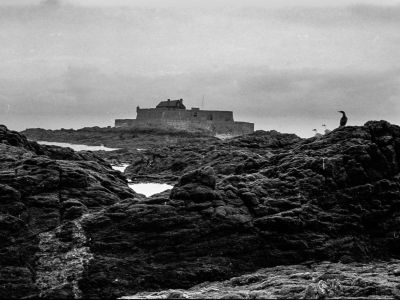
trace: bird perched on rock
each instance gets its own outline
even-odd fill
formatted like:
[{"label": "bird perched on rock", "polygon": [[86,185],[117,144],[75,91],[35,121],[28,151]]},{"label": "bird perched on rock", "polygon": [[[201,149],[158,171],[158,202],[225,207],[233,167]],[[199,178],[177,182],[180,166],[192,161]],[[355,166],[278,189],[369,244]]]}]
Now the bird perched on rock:
[{"label": "bird perched on rock", "polygon": [[332,131],[328,129],[326,124],[322,124],[322,127],[324,127],[324,134],[327,134],[331,132]]},{"label": "bird perched on rock", "polygon": [[322,137],[322,133],[321,135],[317,130],[318,129],[314,129],[311,131],[315,132],[315,135],[313,136],[320,138],[318,137]]},{"label": "bird perched on rock", "polygon": [[343,111],[337,111],[343,114],[342,115],[342,116],[340,120],[340,126],[338,127],[344,127],[347,123],[348,118],[347,117],[345,112]]}]

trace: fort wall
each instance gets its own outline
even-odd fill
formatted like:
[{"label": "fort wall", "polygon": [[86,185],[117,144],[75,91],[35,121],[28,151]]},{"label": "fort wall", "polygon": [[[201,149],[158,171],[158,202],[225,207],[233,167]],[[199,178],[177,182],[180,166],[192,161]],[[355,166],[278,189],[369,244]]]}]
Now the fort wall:
[{"label": "fort wall", "polygon": [[233,118],[233,111],[217,111],[201,110],[197,108],[193,108],[189,110],[185,109],[161,108],[148,108],[142,109],[138,107],[137,110],[137,119],[119,119],[115,120],[115,127],[137,127],[170,128],[188,131],[204,131],[214,135],[218,135],[237,136],[254,132],[254,124],[245,122],[235,122]]},{"label": "fort wall", "polygon": [[149,127],[166,129],[167,128],[171,128],[179,130],[192,131],[204,131],[208,132],[213,135],[222,135],[235,136],[253,133],[254,131],[254,124],[245,122],[237,122],[213,121],[209,120],[201,121],[193,121],[174,119],[176,120],[169,119],[157,120],[157,119],[141,121],[136,119],[116,119],[115,122],[115,127],[143,127],[141,126]]},{"label": "fort wall", "polygon": [[229,111],[210,111],[195,109],[188,110],[180,109],[176,110],[160,109],[140,109],[140,107],[137,111],[137,120],[141,122],[153,121],[154,119],[159,120],[171,120],[198,121],[223,121],[227,122],[229,121],[233,121],[233,112]]}]

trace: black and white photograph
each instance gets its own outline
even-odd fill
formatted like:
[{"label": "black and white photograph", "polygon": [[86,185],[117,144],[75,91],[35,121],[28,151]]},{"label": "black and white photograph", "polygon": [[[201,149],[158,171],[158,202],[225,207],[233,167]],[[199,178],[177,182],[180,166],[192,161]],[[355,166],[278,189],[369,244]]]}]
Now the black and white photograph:
[{"label": "black and white photograph", "polygon": [[392,299],[400,299],[400,0],[0,0],[0,299]]}]

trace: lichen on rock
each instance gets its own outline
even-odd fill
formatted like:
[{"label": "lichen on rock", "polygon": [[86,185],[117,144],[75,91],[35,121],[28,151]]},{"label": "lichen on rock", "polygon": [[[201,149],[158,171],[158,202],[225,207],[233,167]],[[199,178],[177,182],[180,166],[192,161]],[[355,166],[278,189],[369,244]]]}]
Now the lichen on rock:
[{"label": "lichen on rock", "polygon": [[87,245],[87,240],[83,229],[80,222],[87,216],[85,215],[80,218],[66,223],[52,231],[46,232],[39,234],[39,250],[36,255],[37,256],[36,267],[36,279],[35,283],[38,287],[40,292],[39,296],[43,298],[50,298],[64,296],[76,299],[82,298],[82,293],[79,287],[79,281],[82,277],[83,271],[93,258],[93,255]]}]

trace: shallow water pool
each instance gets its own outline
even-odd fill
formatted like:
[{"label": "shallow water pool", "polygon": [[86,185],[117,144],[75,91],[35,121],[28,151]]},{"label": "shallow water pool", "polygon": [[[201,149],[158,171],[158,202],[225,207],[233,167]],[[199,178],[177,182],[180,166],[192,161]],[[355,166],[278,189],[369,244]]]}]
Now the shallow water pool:
[{"label": "shallow water pool", "polygon": [[119,165],[112,165],[112,168],[115,170],[117,170],[121,172],[122,173],[124,173],[125,169],[130,165],[126,163],[123,164]]},{"label": "shallow water pool", "polygon": [[172,189],[174,187],[172,186],[167,184],[151,183],[130,183],[129,186],[131,189],[140,194],[142,194],[148,197],[161,192]]},{"label": "shallow water pool", "polygon": [[80,144],[63,143],[59,142],[53,142],[41,141],[37,141],[37,143],[44,145],[58,146],[61,147],[68,147],[76,151],[101,151],[99,150],[106,151],[112,151],[120,149],[118,148],[109,148],[102,145],[100,146],[91,146]]}]

